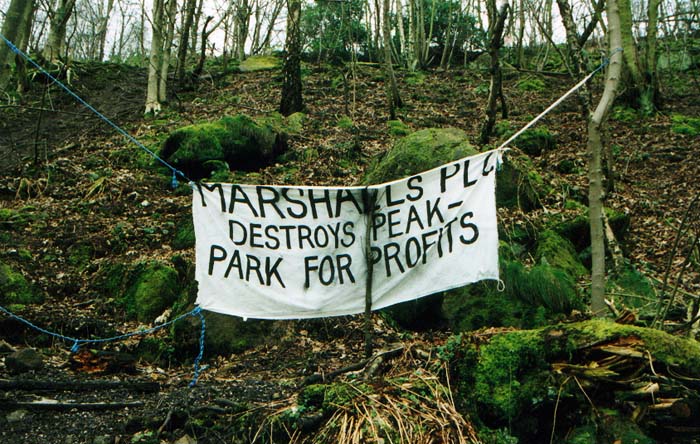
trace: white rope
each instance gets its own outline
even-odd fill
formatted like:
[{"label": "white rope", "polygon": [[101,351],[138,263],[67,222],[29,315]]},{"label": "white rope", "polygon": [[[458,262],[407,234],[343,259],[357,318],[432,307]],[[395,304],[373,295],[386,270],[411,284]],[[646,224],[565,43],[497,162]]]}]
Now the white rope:
[{"label": "white rope", "polygon": [[510,144],[515,139],[536,123],[549,112],[556,107],[582,86],[605,65],[601,65],[599,68],[593,71],[568,91],[556,101],[553,103],[541,113],[532,120],[498,147],[497,150],[501,150]]}]

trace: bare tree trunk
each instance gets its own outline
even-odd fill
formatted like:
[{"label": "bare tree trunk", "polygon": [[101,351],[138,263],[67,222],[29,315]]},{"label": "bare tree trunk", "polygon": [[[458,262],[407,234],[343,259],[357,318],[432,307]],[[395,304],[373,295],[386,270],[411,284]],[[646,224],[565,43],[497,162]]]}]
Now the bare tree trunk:
[{"label": "bare tree trunk", "polygon": [[[601,133],[601,128],[605,123],[609,111],[616,97],[621,71],[621,56],[620,52],[614,52],[607,70],[605,87],[599,103],[594,111],[590,114],[588,126],[588,138],[587,151],[589,163],[589,213],[592,257],[591,292],[591,309],[595,316],[604,316],[606,308],[605,301],[605,255],[603,213],[603,174],[601,161],[603,148]],[[607,11],[609,48],[613,50],[621,47],[622,43],[619,8],[617,0],[607,0]]]},{"label": "bare tree trunk", "polygon": [[286,54],[283,68],[284,82],[282,87],[280,113],[286,116],[303,110],[301,75],[301,33],[300,29],[301,15],[301,0],[288,0],[287,31],[285,47]]},{"label": "bare tree trunk", "polygon": [[490,71],[491,77],[488,101],[486,112],[486,120],[483,125],[480,136],[480,144],[487,144],[496,121],[497,107],[497,103],[500,99],[502,106],[502,112],[504,116],[507,115],[507,111],[505,101],[502,90],[502,72],[500,66],[499,53],[502,43],[502,37],[506,19],[508,14],[508,4],[504,3],[500,11],[497,11],[496,0],[489,0],[487,5],[489,13],[489,51],[491,62]]},{"label": "bare tree trunk", "polygon": [[213,30],[217,28],[214,25],[209,31],[208,28],[209,23],[213,20],[213,16],[208,16],[205,21],[202,32],[202,36],[200,44],[200,50],[199,59],[197,64],[193,72],[193,77],[195,80],[199,78],[203,70],[206,58],[206,49],[208,38]]},{"label": "bare tree trunk", "polygon": [[391,121],[396,119],[396,108],[401,107],[402,103],[399,93],[393,68],[392,58],[391,43],[390,10],[390,0],[383,0],[382,28],[383,32],[383,44],[385,75],[385,84],[387,103]]},{"label": "bare tree trunk", "polygon": [[164,0],[153,0],[152,33],[152,37],[149,62],[148,65],[148,77],[147,96],[145,108],[145,114],[151,113],[156,114],[160,112],[161,108],[161,104],[159,100],[160,74],[163,52]]},{"label": "bare tree trunk", "polygon": [[114,0],[108,0],[106,9],[103,16],[101,17],[97,31],[98,45],[98,52],[97,57],[98,61],[102,61],[104,59],[105,55],[106,38],[107,34],[109,19],[114,6]]},{"label": "bare tree trunk", "polygon": [[645,74],[648,91],[646,93],[655,109],[661,109],[661,100],[659,88],[659,84],[657,74],[657,31],[660,0],[648,0],[648,5],[647,12],[648,20],[646,42],[646,53]]},{"label": "bare tree trunk", "polygon": [[238,0],[237,10],[235,15],[236,21],[236,45],[237,53],[236,55],[239,61],[243,61],[245,58],[245,44],[248,36],[250,23],[250,19],[252,12],[252,10],[248,0]]},{"label": "bare tree trunk", "polygon": [[197,51],[198,33],[199,26],[202,15],[203,5],[203,0],[194,0],[198,2],[197,3],[194,18],[193,29],[191,33],[191,38],[190,49],[193,53]]},{"label": "bare tree trunk", "polygon": [[167,12],[164,11],[165,15],[163,18],[162,26],[165,27],[167,21],[167,28],[162,42],[163,48],[160,63],[159,85],[158,92],[158,99],[160,103],[167,103],[167,82],[169,70],[172,45],[176,17],[177,5],[177,0],[166,0],[167,3],[163,5],[163,9],[167,8]]},{"label": "bare tree trunk", "polygon": [[[25,2],[25,6],[19,26],[21,26],[20,33],[17,44],[18,48],[27,54],[34,19],[36,10],[35,5],[35,0],[30,0]],[[17,90],[20,94],[30,90],[30,83],[27,75],[26,64],[25,60],[21,56],[16,56],[16,66]]]},{"label": "bare tree trunk", "polygon": [[619,13],[621,29],[621,46],[627,70],[631,78],[631,82],[628,86],[626,95],[630,104],[636,108],[640,109],[645,113],[651,113],[653,110],[653,105],[644,94],[647,89],[646,82],[641,72],[638,54],[632,31],[633,21],[631,9],[631,0],[618,0],[619,8]]},{"label": "bare tree trunk", "polygon": [[180,83],[183,83],[185,79],[187,57],[190,34],[192,27],[197,4],[196,0],[186,0],[183,12],[183,19],[179,42],[177,58],[177,78]]},{"label": "bare tree trunk", "polygon": [[59,6],[53,13],[51,20],[51,24],[47,43],[42,54],[45,58],[52,63],[58,62],[59,57],[64,56],[67,25],[68,21],[72,15],[76,0],[60,0]]},{"label": "bare tree trunk", "polygon": [[517,41],[516,46],[516,65],[520,68],[524,68],[525,64],[525,48],[523,43],[525,30],[525,23],[526,19],[525,8],[525,0],[520,0],[518,8],[518,16],[519,20]]},{"label": "bare tree trunk", "polygon": [[451,52],[450,50],[451,46],[453,22],[453,7],[454,3],[450,1],[448,9],[448,20],[447,25],[445,31],[444,40],[444,44],[440,62],[440,69],[444,71],[447,69],[448,56]]},{"label": "bare tree trunk", "polygon": [[405,31],[403,20],[403,7],[402,0],[395,0],[396,29],[397,34],[399,37],[399,62],[401,66],[407,66],[406,61],[407,47]]},{"label": "bare tree trunk", "polygon": [[[7,39],[16,44],[22,31],[22,19],[24,15],[25,1],[21,0],[12,0],[8,9],[6,15],[2,28],[2,33]],[[11,62],[14,54],[4,42],[0,42],[0,91],[5,91],[11,75]]]}]

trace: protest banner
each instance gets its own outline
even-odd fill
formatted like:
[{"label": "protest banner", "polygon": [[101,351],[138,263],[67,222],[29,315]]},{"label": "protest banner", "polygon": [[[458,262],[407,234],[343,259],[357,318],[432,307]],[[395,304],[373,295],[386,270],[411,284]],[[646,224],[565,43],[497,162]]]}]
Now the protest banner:
[{"label": "protest banner", "polygon": [[296,187],[207,183],[197,184],[193,197],[193,212],[196,240],[196,278],[199,284],[197,302],[202,309],[249,318],[270,319],[293,319],[355,314],[365,312],[365,296],[371,294],[371,309],[378,309],[484,279],[498,279],[498,240],[495,200],[495,174],[500,152],[495,150],[459,160],[413,176],[387,183],[362,187]]}]

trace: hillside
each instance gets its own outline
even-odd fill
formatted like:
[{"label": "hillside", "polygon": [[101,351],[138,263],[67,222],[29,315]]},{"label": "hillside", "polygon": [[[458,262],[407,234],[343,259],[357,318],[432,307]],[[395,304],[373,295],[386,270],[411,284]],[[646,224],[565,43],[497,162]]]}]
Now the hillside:
[{"label": "hillside", "polygon": [[[160,393],[142,393],[130,386],[43,394],[26,389],[0,392],[3,401],[31,401],[44,396],[68,403],[123,402],[129,409],[48,411],[20,410],[24,414],[0,418],[2,440],[21,437],[17,442],[174,442],[186,433],[200,442],[249,442],[269,435],[271,443],[301,440],[331,415],[297,413],[288,423],[272,420],[291,405],[306,407],[332,402],[302,387],[351,364],[368,364],[334,375],[341,379],[363,369],[369,376],[364,395],[380,394],[397,403],[416,391],[423,396],[414,403],[435,423],[452,424],[451,436],[462,434],[466,443],[480,425],[503,430],[509,427],[492,418],[468,419],[465,408],[440,390],[448,381],[439,355],[449,348],[454,326],[443,319],[426,329],[410,330],[387,314],[374,314],[375,349],[389,353],[370,363],[364,361],[361,317],[344,317],[305,321],[255,321],[235,323],[225,341],[241,341],[233,348],[208,347],[204,357],[205,368],[196,389],[187,388],[197,347],[198,322],[194,318],[144,339],[137,337],[104,345],[101,354],[86,346],[78,357],[69,355],[70,346],[33,330],[4,315],[0,316],[0,337],[13,348],[36,347],[44,357],[43,367],[21,378],[55,381],[129,381],[161,383]],[[131,273],[130,267],[155,261],[170,264],[177,272],[176,285],[186,289],[175,303],[175,311],[189,309],[195,293],[193,282],[194,250],[180,230],[191,221],[191,192],[185,183],[173,191],[168,172],[61,91],[36,77],[31,93],[18,103],[0,107],[0,263],[25,277],[36,299],[13,302],[9,309],[45,329],[76,337],[106,337],[150,326],[153,318],[139,320],[126,302],[113,298],[110,292],[128,282],[108,282],[110,276]],[[666,326],[682,326],[700,291],[697,238],[700,234],[697,204],[688,212],[698,195],[700,94],[694,72],[663,74],[664,110],[649,118],[619,105],[612,113],[607,130],[615,181],[606,198],[605,206],[628,222],[616,233],[625,258],[646,287],[628,298],[631,286],[609,289],[619,313],[631,310],[638,325],[648,325],[656,312],[663,281],[680,284]],[[227,178],[243,183],[303,185],[359,185],[366,170],[404,133],[430,128],[457,127],[476,142],[488,93],[487,68],[477,63],[467,69],[397,74],[405,105],[399,112],[401,132],[390,129],[385,110],[383,75],[373,64],[358,64],[353,75],[333,66],[307,64],[304,73],[305,115],[300,133],[290,135],[286,153],[256,171],[233,171]],[[146,71],[120,64],[75,64],[70,85],[79,95],[151,149],[158,150],[171,132],[183,126],[243,113],[258,119],[272,114],[279,104],[281,77],[278,69],[228,73],[201,80],[194,90],[175,90],[167,110],[157,116],[142,117]],[[499,224],[508,241],[525,232],[524,249],[537,239],[539,230],[555,221],[575,219],[587,202],[586,127],[573,97],[543,119],[537,128],[547,128],[555,142],[530,157],[535,173],[547,189],[533,209],[498,208]],[[504,83],[510,116],[490,147],[496,147],[508,132],[520,128],[576,83],[571,78],[507,72]],[[556,321],[579,321],[590,316],[580,310],[559,317]],[[586,266],[585,235],[574,246]],[[522,430],[521,442],[533,442],[550,432],[541,430],[529,438]],[[528,253],[517,259],[528,267],[536,264],[535,256]],[[584,275],[575,284],[585,300],[587,279]],[[0,379],[15,379],[6,366],[0,366]],[[601,92],[601,78],[593,79],[594,98]],[[486,329],[477,333],[489,338],[501,330]],[[681,438],[697,443],[697,429]],[[341,392],[335,401],[350,409]],[[676,244],[677,231],[691,226]],[[285,424],[296,424],[284,439]],[[697,378],[686,386],[697,391]],[[520,325],[497,325],[509,330]]]}]

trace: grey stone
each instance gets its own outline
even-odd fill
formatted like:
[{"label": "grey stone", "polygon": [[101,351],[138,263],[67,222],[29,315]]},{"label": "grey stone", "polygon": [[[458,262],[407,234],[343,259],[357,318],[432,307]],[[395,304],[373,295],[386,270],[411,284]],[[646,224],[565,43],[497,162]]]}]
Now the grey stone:
[{"label": "grey stone", "polygon": [[31,370],[40,370],[43,366],[43,357],[33,349],[29,348],[26,348],[12,353],[5,358],[5,365],[9,373],[14,374],[18,374],[27,372]]}]

